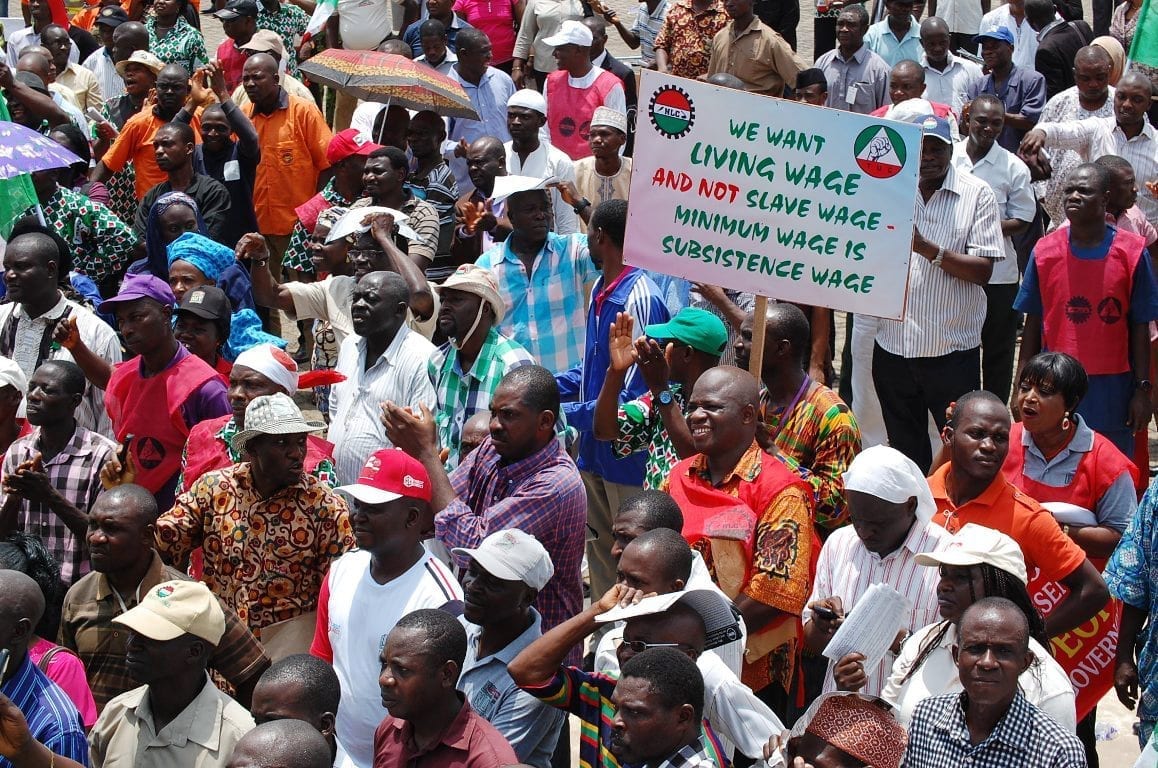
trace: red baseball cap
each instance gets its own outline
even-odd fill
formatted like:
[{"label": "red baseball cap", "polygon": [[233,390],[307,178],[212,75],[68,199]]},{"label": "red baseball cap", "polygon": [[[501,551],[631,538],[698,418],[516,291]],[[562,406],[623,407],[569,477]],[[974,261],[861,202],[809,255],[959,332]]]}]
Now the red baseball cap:
[{"label": "red baseball cap", "polygon": [[357,130],[350,128],[342,131],[334,135],[327,148],[327,161],[332,165],[354,155],[367,156],[382,146],[372,142]]},{"label": "red baseball cap", "polygon": [[336,488],[367,504],[383,504],[403,497],[419,499],[430,502],[432,498],[432,486],[427,472],[421,463],[398,448],[378,450],[367,459],[357,482]]}]

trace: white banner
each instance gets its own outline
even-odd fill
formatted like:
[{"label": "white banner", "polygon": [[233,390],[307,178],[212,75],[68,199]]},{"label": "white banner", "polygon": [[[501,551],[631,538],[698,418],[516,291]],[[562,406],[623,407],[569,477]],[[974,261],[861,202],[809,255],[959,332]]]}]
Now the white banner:
[{"label": "white banner", "polygon": [[645,70],[642,76],[625,249],[628,264],[692,280],[791,301],[895,319],[903,317],[910,258],[922,130],[917,126],[742,92]]}]

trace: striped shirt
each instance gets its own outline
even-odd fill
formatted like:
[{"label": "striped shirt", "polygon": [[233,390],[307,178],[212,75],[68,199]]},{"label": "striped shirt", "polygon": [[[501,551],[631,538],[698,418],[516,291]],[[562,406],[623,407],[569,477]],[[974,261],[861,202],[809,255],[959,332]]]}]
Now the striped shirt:
[{"label": "striped shirt", "polygon": [[[912,610],[904,627],[912,633],[939,620],[936,590],[939,579],[939,568],[920,566],[915,560],[917,554],[943,550],[951,536],[943,527],[932,523],[923,524],[918,520],[911,528],[903,543],[893,552],[883,557],[868,550],[850,525],[835,531],[826,541],[819,555],[812,593],[808,604],[830,597],[839,597],[846,615],[872,584],[881,583],[891,586],[906,598]],[[893,657],[887,654],[874,668],[866,669],[866,683],[861,693],[878,696],[886,683],[892,667]],[[831,661],[824,681],[824,692],[836,690]],[[804,621],[811,620],[811,611],[805,608]]]},{"label": "striped shirt", "polygon": [[427,371],[435,390],[437,407],[435,414],[440,445],[450,451],[445,466],[449,472],[458,465],[462,432],[466,422],[476,414],[489,412],[491,398],[501,379],[510,371],[521,366],[534,364],[534,359],[522,346],[501,334],[492,327],[470,369],[463,373],[458,351],[448,342],[437,349],[427,366]]},{"label": "striped shirt", "polygon": [[[89,765],[89,755],[88,744],[78,710],[61,688],[52,681],[25,655],[15,675],[4,683],[0,690],[22,713],[32,738],[44,745],[54,754],[73,760],[85,766]],[[13,768],[13,763],[8,758],[0,757],[0,768]]]},{"label": "striped shirt", "polygon": [[646,69],[655,62],[654,43],[668,10],[668,0],[660,0],[653,12],[649,12],[647,2],[639,2],[636,20],[631,30],[639,39],[642,60],[642,64]]},{"label": "striped shirt", "polygon": [[504,319],[498,327],[501,332],[523,346],[547,369],[556,373],[568,370],[581,363],[584,352],[587,288],[600,275],[589,255],[586,235],[574,234],[565,236],[549,233],[542,250],[535,260],[529,277],[520,258],[510,249],[511,238],[494,246],[481,256],[476,264],[493,272],[506,308]]},{"label": "striped shirt", "polygon": [[1158,181],[1158,134],[1148,122],[1144,121],[1141,134],[1129,139],[1117,125],[1116,117],[1110,116],[1060,123],[1038,123],[1035,127],[1046,134],[1046,147],[1068,149],[1078,152],[1084,162],[1089,162],[1105,155],[1118,155],[1128,161],[1133,168],[1139,191],[1137,203],[1151,224],[1158,226],[1158,198],[1145,189],[1147,182]]},{"label": "striped shirt", "polygon": [[[616,709],[611,699],[616,683],[616,678],[603,674],[587,672],[572,666],[560,668],[550,680],[538,686],[523,686],[524,690],[544,702],[575,715],[580,719],[579,768],[620,768],[618,759],[609,749]],[[719,766],[728,765],[716,735],[705,720],[700,741],[701,755]]]},{"label": "striped shirt", "polygon": [[[885,351],[907,358],[938,357],[979,347],[987,307],[984,288],[951,275],[914,252],[910,261],[905,318],[901,321],[881,319],[876,341]],[[920,193],[915,200],[914,226],[928,240],[948,251],[997,260],[1005,258],[1003,239],[995,196],[987,184],[970,173],[961,171],[951,165],[941,187],[926,202]]]}]

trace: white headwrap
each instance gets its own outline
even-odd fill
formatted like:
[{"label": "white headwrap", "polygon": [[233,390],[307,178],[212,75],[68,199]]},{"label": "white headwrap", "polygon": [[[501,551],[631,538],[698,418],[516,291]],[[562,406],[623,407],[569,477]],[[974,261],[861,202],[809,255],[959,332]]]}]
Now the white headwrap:
[{"label": "white headwrap", "polygon": [[895,449],[879,444],[864,450],[853,459],[843,477],[845,490],[862,492],[895,504],[907,502],[910,498],[917,497],[916,518],[926,524],[931,521],[936,511],[936,506],[927,481],[924,475],[913,461]]},{"label": "white headwrap", "polygon": [[22,395],[27,395],[28,385],[28,381],[26,375],[17,363],[12,359],[5,357],[0,357],[0,386],[10,385],[17,389]]},{"label": "white headwrap", "polygon": [[535,90],[529,89],[519,89],[508,99],[508,107],[512,106],[526,108],[536,111],[545,116],[547,113],[547,103],[544,96]]},{"label": "white headwrap", "polygon": [[244,366],[260,373],[283,389],[292,397],[298,388],[298,367],[294,360],[282,350],[270,344],[262,344],[248,349],[241,353],[234,362],[234,366]]}]

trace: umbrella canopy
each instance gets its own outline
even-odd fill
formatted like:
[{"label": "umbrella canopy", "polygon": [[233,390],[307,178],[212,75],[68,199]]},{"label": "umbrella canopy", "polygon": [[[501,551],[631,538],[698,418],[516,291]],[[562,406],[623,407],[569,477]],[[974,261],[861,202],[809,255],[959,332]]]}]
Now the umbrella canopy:
[{"label": "umbrella canopy", "polygon": [[83,161],[70,151],[42,134],[14,122],[0,121],[0,179],[8,179],[23,174],[55,168],[66,167]]},{"label": "umbrella canopy", "polygon": [[328,49],[301,63],[298,68],[313,80],[333,87],[347,94],[364,100],[395,104],[414,110],[430,110],[444,116],[478,120],[479,116],[462,86],[450,78],[419,62],[415,62],[401,56],[374,51],[360,51],[340,49]]}]

